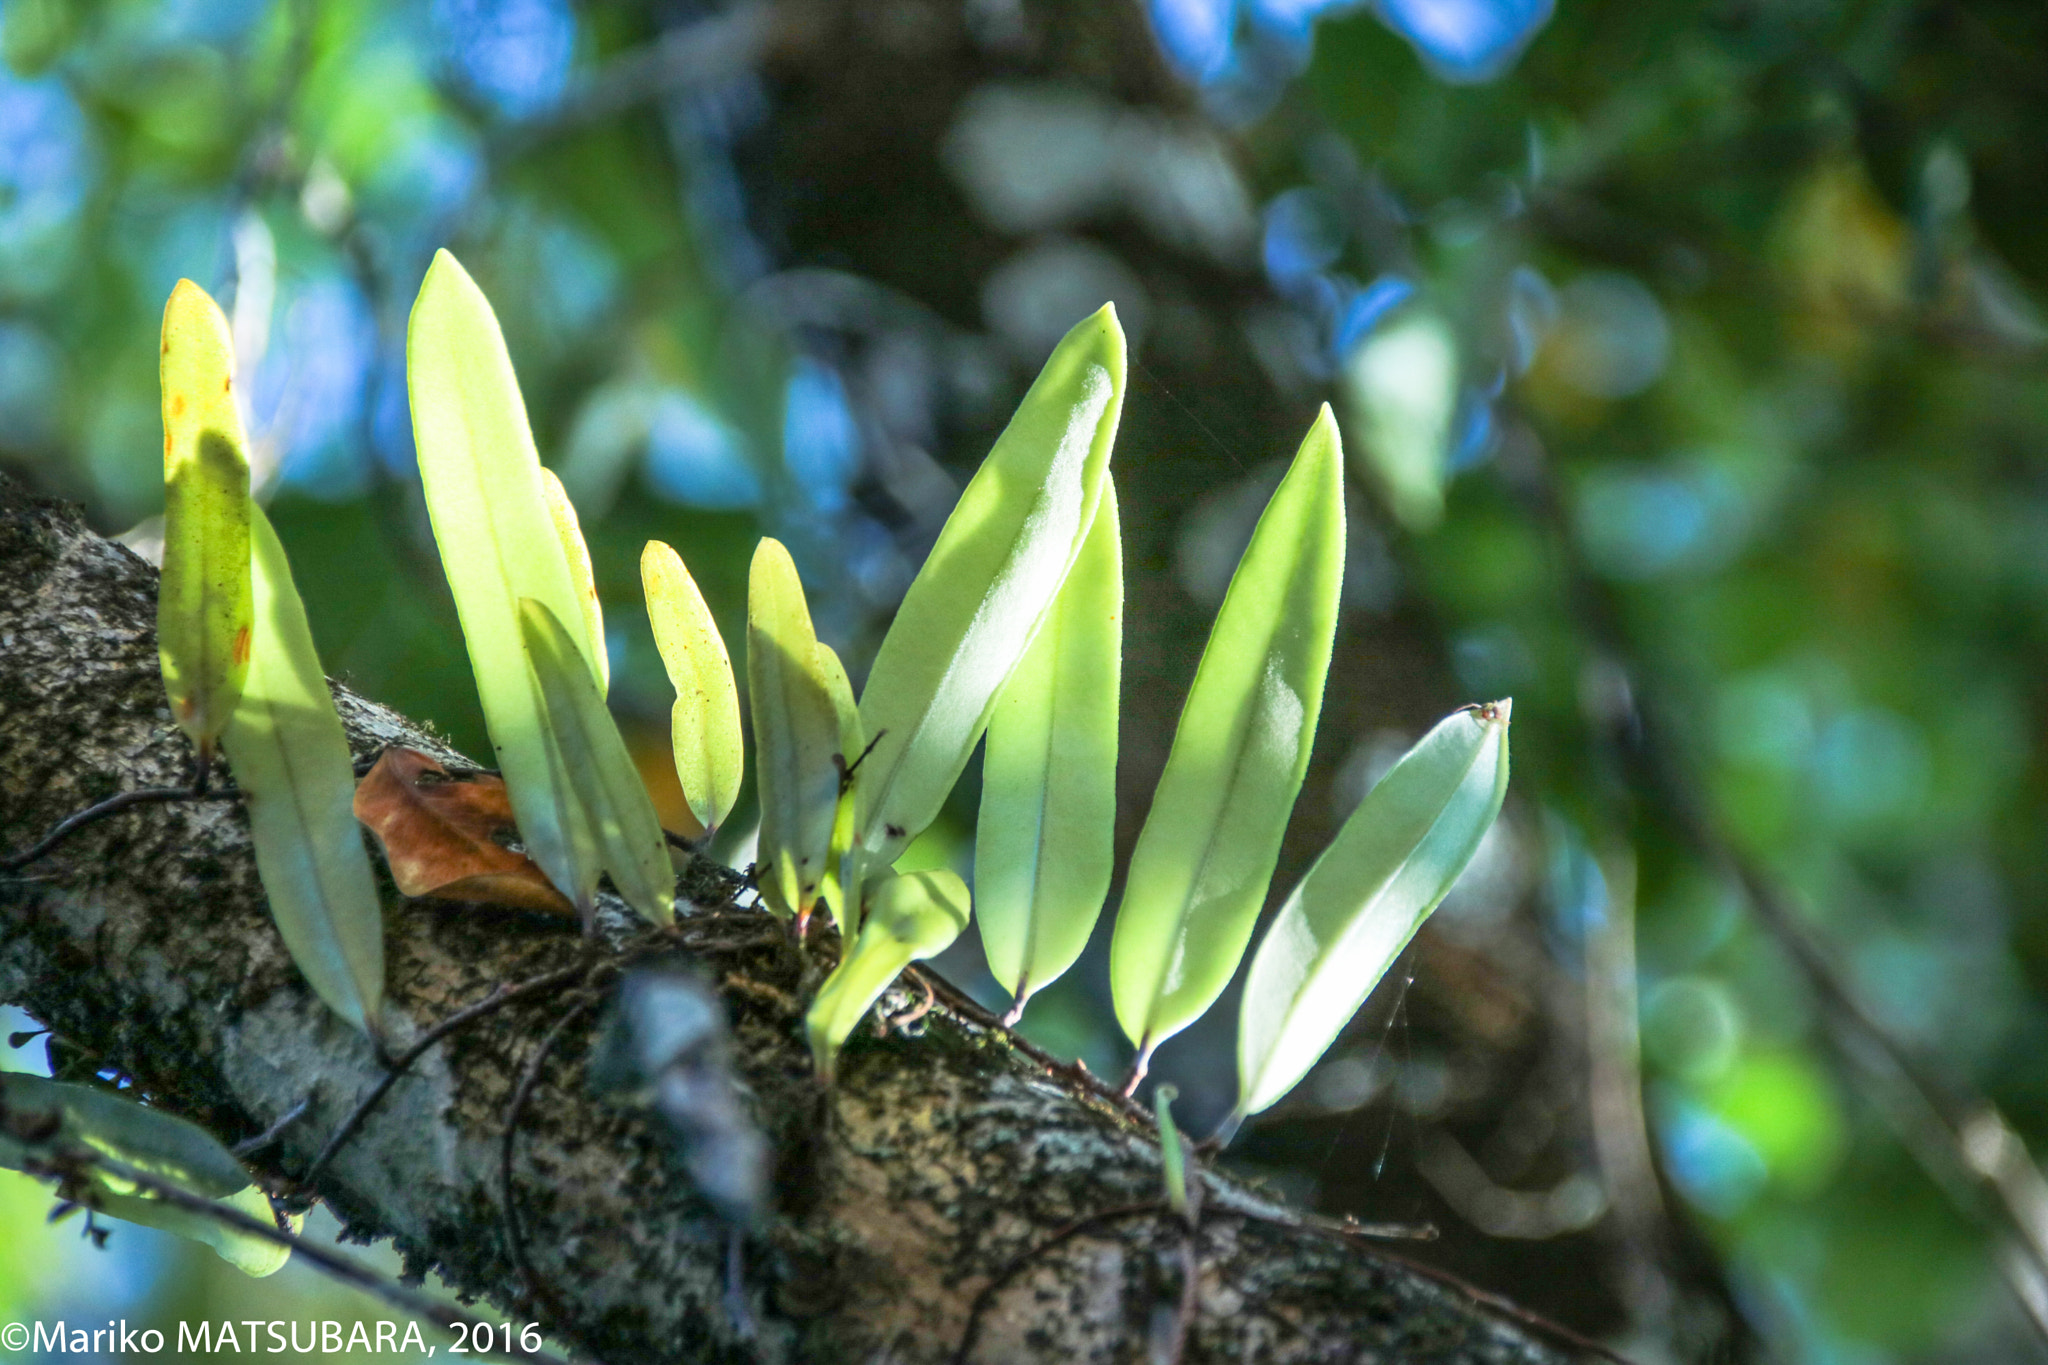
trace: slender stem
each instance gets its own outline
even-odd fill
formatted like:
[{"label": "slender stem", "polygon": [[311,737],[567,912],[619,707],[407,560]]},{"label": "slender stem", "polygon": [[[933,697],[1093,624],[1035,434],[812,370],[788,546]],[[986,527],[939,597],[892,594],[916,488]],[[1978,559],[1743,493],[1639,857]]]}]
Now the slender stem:
[{"label": "slender stem", "polygon": [[969,1308],[968,1320],[961,1340],[952,1357],[952,1365],[965,1365],[976,1341],[982,1316],[993,1297],[1033,1261],[1062,1244],[1090,1229],[1136,1216],[1165,1214],[1170,1212],[1162,1202],[1156,1200],[1110,1208],[1074,1220],[1011,1259],[976,1295]]},{"label": "slender stem", "polygon": [[260,1134],[235,1145],[232,1150],[235,1156],[245,1158],[267,1148],[277,1141],[285,1131],[303,1117],[311,1109],[312,1101],[310,1097],[300,1101]]},{"label": "slender stem", "polygon": [[575,980],[589,971],[585,963],[574,965],[510,986],[500,985],[482,999],[454,1012],[431,1027],[392,1061],[386,1073],[333,1132],[299,1183],[311,1186],[346,1142],[352,1137],[390,1089],[427,1050],[450,1034],[523,997]]},{"label": "slender stem", "polygon": [[80,830],[109,816],[140,805],[206,799],[224,800],[239,799],[239,793],[231,791],[213,792],[194,786],[145,788],[122,792],[68,816],[54,827],[38,842],[20,853],[0,857],[0,872],[13,872],[44,857],[58,844]]},{"label": "slender stem", "polygon": [[569,1365],[563,1358],[544,1351],[528,1351],[508,1342],[504,1347],[484,1344],[504,1338],[497,1325],[408,1289],[349,1258],[231,1206],[200,1196],[150,1173],[82,1147],[62,1152],[57,1159],[25,1161],[24,1169],[34,1175],[64,1179],[82,1167],[93,1168],[139,1187],[164,1203],[291,1250],[338,1279],[362,1289],[406,1313],[428,1320],[452,1332],[461,1327],[479,1351],[546,1365]]},{"label": "slender stem", "polygon": [[547,1031],[523,1071],[503,1121],[500,1156],[501,1210],[506,1232],[508,1251],[530,1298],[542,1304],[555,1318],[559,1327],[565,1327],[570,1317],[550,1286],[539,1276],[527,1255],[513,1182],[513,1157],[519,1120],[544,1065],[566,1028],[597,1002],[588,997],[571,1004]]}]

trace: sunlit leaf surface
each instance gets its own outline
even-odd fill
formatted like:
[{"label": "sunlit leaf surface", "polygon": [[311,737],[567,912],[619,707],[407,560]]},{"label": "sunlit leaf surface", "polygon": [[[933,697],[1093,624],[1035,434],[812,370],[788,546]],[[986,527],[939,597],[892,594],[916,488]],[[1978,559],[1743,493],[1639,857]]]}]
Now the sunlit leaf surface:
[{"label": "sunlit leaf surface", "polygon": [[1267,890],[1286,825],[1310,755],[1331,650],[1344,558],[1342,456],[1336,423],[1325,405],[1264,513],[1232,579],[1183,710],[1171,752],[1133,855],[1111,945],[1111,984],[1116,1016],[1144,1062],[1153,1047],[1198,1018],[1220,994],[1240,960]]},{"label": "sunlit leaf surface", "polygon": [[459,263],[444,250],[435,256],[411,315],[407,346],[408,379],[420,475],[443,567],[453,594],[492,743],[529,853],[561,891],[587,908],[600,873],[593,841],[579,836],[569,787],[529,675],[519,621],[519,600],[532,597],[562,621],[582,621],[584,606],[547,498],[519,388],[492,309]]},{"label": "sunlit leaf surface", "polygon": [[744,767],[739,696],[727,649],[703,598],[678,553],[660,541],[648,541],[641,555],[641,573],[653,635],[677,698],[672,708],[672,741],[676,768],[686,801],[707,834],[722,824],[738,798]]},{"label": "sunlit leaf surface", "polygon": [[1259,1112],[1286,1094],[1328,1048],[1463,871],[1500,810],[1508,780],[1510,702],[1460,709],[1433,728],[1378,781],[1283,906],[1252,959],[1241,1007],[1238,1052],[1241,1091],[1233,1120]]},{"label": "sunlit leaf surface", "polygon": [[543,466],[539,472],[548,511],[561,542],[564,558],[576,588],[581,611],[579,623],[584,633],[578,643],[593,669],[601,695],[608,689],[609,665],[600,601],[596,587],[588,547],[584,539],[576,511],[560,481],[553,471]]},{"label": "sunlit leaf surface", "polygon": [[862,1017],[908,964],[945,950],[966,927],[970,914],[969,894],[964,882],[950,871],[936,870],[903,874],[885,873],[873,883],[861,931],[834,972],[826,979],[806,1017],[806,1030],[819,1074],[830,1082],[840,1048]]},{"label": "sunlit leaf surface", "polygon": [[242,692],[248,668],[253,611],[250,572],[250,481],[244,429],[233,398],[234,350],[229,325],[212,299],[189,280],[180,280],[167,303],[162,324],[160,364],[164,434],[165,515],[162,572],[158,609],[158,643],[162,673],[174,716],[204,758],[210,756]]},{"label": "sunlit leaf surface", "polygon": [[935,818],[982,732],[1001,688],[1033,639],[1095,514],[1120,416],[1125,378],[1125,341],[1112,306],[1107,305],[1072,329],[1056,348],[998,441],[962,494],[884,639],[861,695],[863,729],[876,743],[858,785],[858,837],[871,865],[889,863]]}]

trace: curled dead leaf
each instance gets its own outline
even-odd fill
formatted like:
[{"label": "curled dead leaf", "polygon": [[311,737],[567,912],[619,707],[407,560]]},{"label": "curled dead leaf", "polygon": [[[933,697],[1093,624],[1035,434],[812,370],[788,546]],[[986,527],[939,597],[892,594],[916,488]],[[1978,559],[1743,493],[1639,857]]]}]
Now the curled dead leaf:
[{"label": "curled dead leaf", "polygon": [[356,817],[379,840],[399,890],[409,897],[435,897],[574,915],[574,908],[531,859],[500,841],[517,833],[504,779],[488,774],[457,778],[424,752],[395,746],[385,752],[358,785],[353,806]]}]

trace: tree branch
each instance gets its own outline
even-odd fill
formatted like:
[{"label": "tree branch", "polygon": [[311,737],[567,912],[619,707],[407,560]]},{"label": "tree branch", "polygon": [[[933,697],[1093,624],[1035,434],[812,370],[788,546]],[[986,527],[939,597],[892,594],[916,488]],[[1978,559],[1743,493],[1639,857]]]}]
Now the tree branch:
[{"label": "tree branch", "polygon": [[[829,1095],[813,1081],[798,1011],[818,972],[773,935],[731,933],[738,910],[682,917],[672,935],[639,926],[615,904],[599,914],[601,956],[664,948],[694,956],[721,985],[753,1107],[776,1150],[777,1217],[747,1250],[750,1339],[726,1310],[726,1230],[638,1113],[594,1099],[583,1079],[595,1024],[535,989],[440,1037],[431,1025],[508,984],[573,969],[585,948],[558,920],[387,895],[388,986],[399,1053],[437,1036],[316,1172],[317,1154],[388,1072],[370,1044],[323,1008],[296,974],[268,917],[239,804],[231,802],[167,802],[80,830],[27,875],[0,878],[0,994],[134,1077],[139,1091],[230,1141],[259,1135],[301,1103],[309,1109],[254,1158],[271,1187],[329,1203],[354,1239],[392,1238],[413,1273],[435,1270],[457,1289],[510,1307],[525,1297],[500,1215],[501,1125],[540,1034],[560,1030],[552,1063],[532,1076],[509,1183],[534,1271],[562,1300],[540,1320],[552,1337],[609,1365],[646,1361],[948,1361],[975,1321],[972,1361],[1133,1358],[1154,1312],[1180,1295],[1181,1234],[1156,1220],[1094,1226],[1011,1272],[1021,1253],[1077,1220],[1156,1198],[1161,1178],[1154,1132],[946,992],[915,1028],[854,1040]],[[124,790],[177,785],[191,761],[164,703],[153,637],[155,572],[85,528],[75,512],[0,481],[0,845],[23,848],[69,813]],[[1206,1230],[1185,1361],[1553,1362],[1570,1357],[1492,1307],[1291,1214],[1242,1183],[1210,1173],[1206,1202],[1225,1217]],[[413,723],[337,687],[337,702],[358,755],[398,742],[461,761]],[[902,987],[883,1006],[901,1014],[915,997]]]}]

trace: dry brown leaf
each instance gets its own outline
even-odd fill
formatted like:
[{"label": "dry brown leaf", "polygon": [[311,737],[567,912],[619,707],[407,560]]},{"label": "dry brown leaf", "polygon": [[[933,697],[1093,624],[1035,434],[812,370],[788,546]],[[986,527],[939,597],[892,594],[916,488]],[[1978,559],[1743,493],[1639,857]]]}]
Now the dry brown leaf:
[{"label": "dry brown leaf", "polygon": [[504,779],[489,774],[458,779],[422,752],[396,747],[387,750],[357,787],[353,805],[355,817],[379,839],[399,890],[409,897],[433,897],[494,904],[571,915],[575,909],[531,859],[499,842],[517,833]]}]

